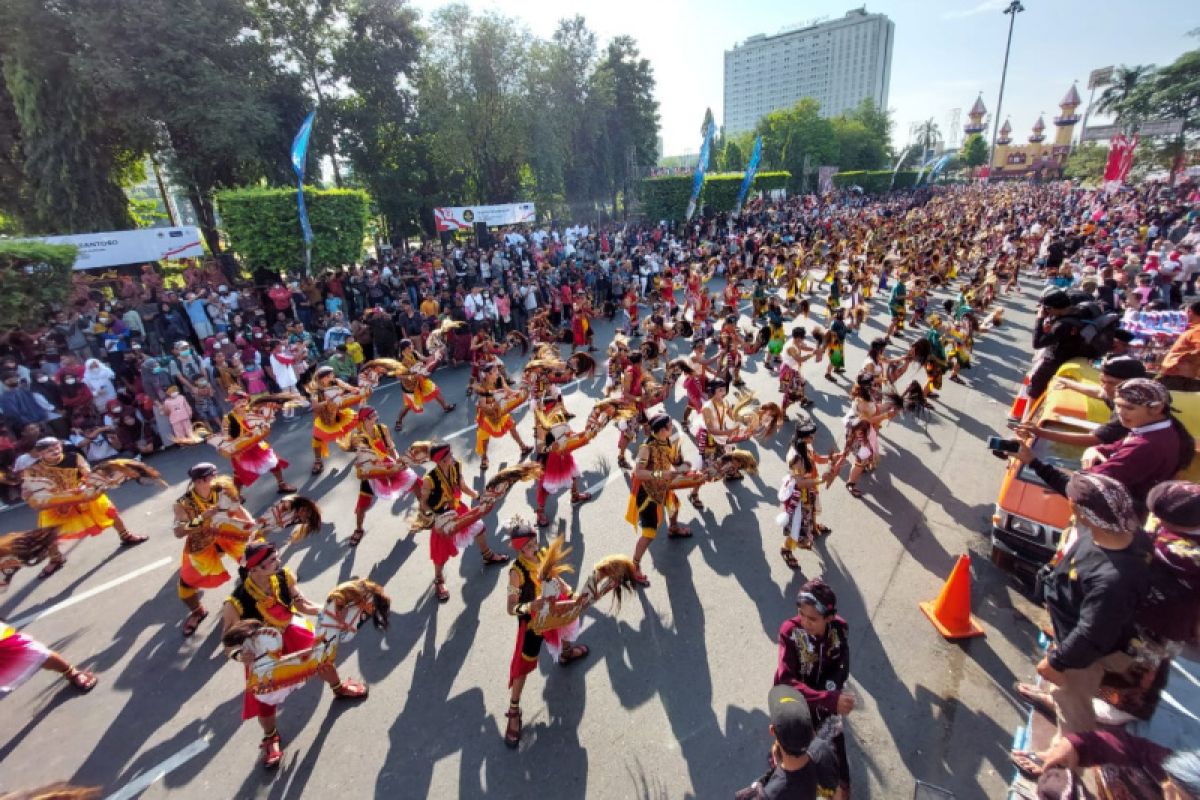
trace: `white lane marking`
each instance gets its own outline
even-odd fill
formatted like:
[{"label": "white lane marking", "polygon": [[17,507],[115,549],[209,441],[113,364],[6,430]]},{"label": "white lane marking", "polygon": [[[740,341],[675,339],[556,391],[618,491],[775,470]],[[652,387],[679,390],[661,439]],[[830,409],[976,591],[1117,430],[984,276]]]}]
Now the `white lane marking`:
[{"label": "white lane marking", "polygon": [[9,623],[12,627],[19,629],[42,618],[83,602],[101,593],[118,586],[156,569],[174,562],[171,557],[164,557],[160,559],[91,589],[75,594],[60,602],[45,609],[21,617]]},{"label": "white lane marking", "polygon": [[179,752],[151,768],[134,780],[108,796],[105,800],[131,800],[168,774],[204,751],[210,746],[212,734],[207,734]]}]

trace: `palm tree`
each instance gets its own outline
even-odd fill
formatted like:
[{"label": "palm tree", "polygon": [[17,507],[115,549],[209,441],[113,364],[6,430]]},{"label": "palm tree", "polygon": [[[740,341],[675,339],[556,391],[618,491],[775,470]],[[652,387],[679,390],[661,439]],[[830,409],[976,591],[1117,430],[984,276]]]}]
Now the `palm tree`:
[{"label": "palm tree", "polygon": [[1118,122],[1135,123],[1146,116],[1149,110],[1147,91],[1156,69],[1153,65],[1136,65],[1131,67],[1123,65],[1114,71],[1112,83],[1105,88],[1095,106],[1099,112],[1112,114]]},{"label": "palm tree", "polygon": [[930,150],[934,149],[941,138],[940,130],[933,118],[930,118],[919,124],[916,129],[916,142],[921,146],[922,158],[926,157]]}]

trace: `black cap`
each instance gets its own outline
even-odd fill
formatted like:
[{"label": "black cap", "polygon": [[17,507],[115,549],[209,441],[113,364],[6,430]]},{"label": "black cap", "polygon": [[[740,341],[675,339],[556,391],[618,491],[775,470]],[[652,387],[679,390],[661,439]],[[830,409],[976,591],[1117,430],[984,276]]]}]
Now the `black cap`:
[{"label": "black cap", "polygon": [[1159,484],[1152,489],[1147,498],[1147,507],[1164,525],[1176,530],[1190,531],[1200,528],[1200,487],[1189,481],[1168,481]]},{"label": "black cap", "polygon": [[214,464],[207,462],[203,462],[193,465],[188,471],[188,475],[190,479],[195,480],[211,477],[217,474],[218,469]]},{"label": "black cap", "polygon": [[1065,309],[1071,306],[1071,301],[1067,292],[1060,288],[1056,287],[1050,287],[1043,292],[1041,300],[1041,305],[1048,308],[1055,309]]},{"label": "black cap", "polygon": [[790,685],[781,684],[771,688],[768,698],[769,714],[775,737],[781,748],[788,754],[794,756],[804,755],[814,736],[812,720],[807,701],[800,692]]},{"label": "black cap", "polygon": [[1100,370],[1103,375],[1123,381],[1135,378],[1145,377],[1147,373],[1143,362],[1135,358],[1127,356],[1115,356],[1107,359],[1102,363]]}]

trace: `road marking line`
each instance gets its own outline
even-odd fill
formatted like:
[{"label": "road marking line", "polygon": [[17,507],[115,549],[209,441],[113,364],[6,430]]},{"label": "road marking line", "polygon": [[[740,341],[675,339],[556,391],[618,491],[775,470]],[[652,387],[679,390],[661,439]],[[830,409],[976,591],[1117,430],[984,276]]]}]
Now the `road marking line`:
[{"label": "road marking line", "polygon": [[596,482],[584,488],[584,493],[590,493],[594,490],[602,487],[624,476],[623,470],[618,469],[610,473],[607,477]]},{"label": "road marking line", "polygon": [[211,742],[212,734],[207,734],[179,752],[153,767],[134,780],[110,795],[105,800],[132,800],[152,785],[196,756],[208,749]]},{"label": "road marking line", "polygon": [[9,623],[13,628],[20,629],[35,621],[85,601],[103,592],[125,583],[160,567],[173,563],[174,559],[170,557],[165,557],[130,572],[120,577],[83,592],[74,595],[45,609],[21,617]]}]

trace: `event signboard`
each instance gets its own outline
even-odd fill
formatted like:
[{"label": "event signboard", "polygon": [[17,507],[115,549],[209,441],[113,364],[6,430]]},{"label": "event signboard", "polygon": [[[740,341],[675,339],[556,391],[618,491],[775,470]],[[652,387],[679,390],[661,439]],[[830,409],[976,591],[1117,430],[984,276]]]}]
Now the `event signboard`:
[{"label": "event signboard", "polygon": [[82,270],[159,261],[201,257],[205,255],[200,230],[195,226],[155,228],[73,235],[39,237],[35,240],[51,244],[64,244],[77,246],[79,252],[73,269]]},{"label": "event signboard", "polygon": [[510,203],[506,204],[462,207],[438,207],[433,209],[437,231],[471,230],[476,223],[484,223],[490,227],[534,223],[536,216],[534,203]]}]

